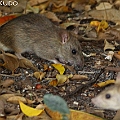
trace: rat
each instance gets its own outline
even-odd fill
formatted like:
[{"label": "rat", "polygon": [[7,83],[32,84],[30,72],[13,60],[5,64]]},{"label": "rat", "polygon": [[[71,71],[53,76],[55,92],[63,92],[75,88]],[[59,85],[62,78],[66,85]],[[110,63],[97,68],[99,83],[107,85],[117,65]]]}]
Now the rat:
[{"label": "rat", "polygon": [[120,110],[120,72],[118,72],[115,84],[109,87],[108,87],[100,93],[94,98],[92,98],[92,102],[96,105],[95,106],[99,107],[103,109],[116,110]]},{"label": "rat", "polygon": [[76,66],[82,69],[84,65],[84,58],[82,52],[80,43],[77,38],[75,34],[73,32],[65,30],[54,24],[47,18],[44,15],[38,14],[29,13],[29,14],[22,15],[13,19],[0,27],[0,49],[4,50],[5,51],[14,51],[16,55],[18,58],[22,58],[21,53],[26,52],[32,51],[34,53],[39,57],[49,61],[51,61],[54,63],[59,63],[71,65]]}]

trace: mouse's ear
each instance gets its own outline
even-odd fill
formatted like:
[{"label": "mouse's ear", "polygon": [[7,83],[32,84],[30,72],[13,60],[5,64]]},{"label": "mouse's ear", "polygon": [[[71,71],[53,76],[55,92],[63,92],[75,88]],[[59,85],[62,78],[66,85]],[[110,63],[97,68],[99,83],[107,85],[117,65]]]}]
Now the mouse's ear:
[{"label": "mouse's ear", "polygon": [[120,84],[120,72],[118,72],[116,79],[115,85],[116,84]]},{"label": "mouse's ear", "polygon": [[62,30],[60,33],[61,40],[62,44],[65,44],[69,39],[69,32],[65,31],[67,30]]}]

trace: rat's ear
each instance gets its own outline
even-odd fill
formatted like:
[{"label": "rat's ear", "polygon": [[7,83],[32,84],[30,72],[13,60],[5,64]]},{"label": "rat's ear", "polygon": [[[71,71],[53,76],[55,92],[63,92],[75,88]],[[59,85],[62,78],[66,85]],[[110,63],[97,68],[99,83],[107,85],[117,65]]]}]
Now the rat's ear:
[{"label": "rat's ear", "polygon": [[120,72],[118,72],[116,79],[115,85],[116,84],[120,84]]},{"label": "rat's ear", "polygon": [[61,40],[62,44],[65,44],[69,39],[69,32],[65,31],[67,30],[62,30],[60,33]]}]

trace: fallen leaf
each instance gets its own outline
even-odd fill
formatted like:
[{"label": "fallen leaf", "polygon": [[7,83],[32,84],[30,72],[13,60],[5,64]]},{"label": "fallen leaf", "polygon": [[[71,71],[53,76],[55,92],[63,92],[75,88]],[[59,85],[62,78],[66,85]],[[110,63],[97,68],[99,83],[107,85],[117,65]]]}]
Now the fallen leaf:
[{"label": "fallen leaf", "polygon": [[108,24],[105,20],[102,20],[97,28],[97,32],[101,31],[105,31],[106,27],[107,29],[109,25]]},{"label": "fallen leaf", "polygon": [[60,12],[58,13],[63,12],[61,13],[66,12],[72,12],[72,9],[70,7],[66,6],[62,6],[58,8],[53,8],[52,11],[55,12]]},{"label": "fallen leaf", "polygon": [[115,49],[115,46],[107,41],[108,40],[104,40],[104,45],[105,43],[104,50],[104,51],[108,51],[109,50],[110,51],[111,49],[111,51]]},{"label": "fallen leaf", "polygon": [[46,64],[43,65],[44,71],[45,71],[49,70],[49,66]]},{"label": "fallen leaf", "polygon": [[1,96],[0,94],[0,99],[1,97],[4,98],[6,100],[11,97],[15,96],[15,94],[2,94]]},{"label": "fallen leaf", "polygon": [[87,80],[89,78],[85,75],[73,75],[73,77],[69,79],[72,80]]},{"label": "fallen leaf", "polygon": [[63,65],[61,64],[52,64],[52,66],[58,70],[60,74],[63,74],[65,71],[65,69]]},{"label": "fallen leaf", "polygon": [[70,112],[71,120],[104,120],[104,119],[91,114],[81,111],[73,110],[71,108]]},{"label": "fallen leaf", "polygon": [[65,29],[70,26],[78,26],[78,24],[73,22],[68,22],[60,24],[61,27]]},{"label": "fallen leaf", "polygon": [[110,61],[112,60],[114,53],[113,51],[109,51],[106,57],[104,58]]},{"label": "fallen leaf", "polygon": [[55,13],[48,11],[46,12],[44,12],[44,14],[45,16],[53,21],[59,22],[58,23],[62,21],[63,20],[61,20],[57,17]]},{"label": "fallen leaf", "polygon": [[100,23],[99,21],[91,21],[90,24],[92,26],[98,27]]},{"label": "fallen leaf", "polygon": [[56,75],[57,83],[57,84],[61,84],[65,82],[66,80],[67,82],[68,76],[66,75],[62,75],[58,74]]},{"label": "fallen leaf", "polygon": [[7,22],[17,17],[17,15],[12,15],[8,16],[0,17],[0,25],[2,25]]},{"label": "fallen leaf", "polygon": [[4,112],[5,106],[5,100],[1,98],[0,99],[0,117],[4,117],[5,115],[5,110]]},{"label": "fallen leaf", "polygon": [[[119,14],[120,16],[120,11],[116,9],[112,8],[111,9],[101,10],[92,10],[88,12],[87,13],[87,17],[88,15],[92,17],[91,18],[97,19],[100,20],[105,20],[114,22],[120,24],[120,20],[119,22],[120,18]],[[107,12],[107,17],[106,15]]]},{"label": "fallen leaf", "polygon": [[96,8],[96,10],[104,10],[112,8],[113,5],[109,4],[111,3],[105,2],[101,2]]},{"label": "fallen leaf", "polygon": [[[96,116],[82,111],[74,110],[70,109],[70,120],[104,120],[104,119]],[[45,109],[49,115],[50,117],[51,115],[52,120],[61,120],[62,118],[62,116],[59,112],[50,110],[50,109],[47,108]]]},{"label": "fallen leaf", "polygon": [[114,5],[118,10],[120,7],[120,0],[116,0],[114,3]]},{"label": "fallen leaf", "polygon": [[103,87],[107,85],[115,83],[115,80],[106,80],[108,81],[97,83],[96,85],[100,87]]},{"label": "fallen leaf", "polygon": [[34,78],[35,77],[39,80],[41,80],[45,77],[46,73],[47,72],[34,72],[33,76],[34,74]]},{"label": "fallen leaf", "polygon": [[49,0],[30,0],[29,2],[30,6],[34,6],[48,1]]},{"label": "fallen leaf", "polygon": [[45,2],[39,5],[39,10],[41,10],[40,14],[41,13],[47,12],[45,11],[46,9],[49,5],[49,1],[47,2]]},{"label": "fallen leaf", "polygon": [[118,53],[114,52],[114,57],[118,59],[119,61],[120,59],[120,55]]},{"label": "fallen leaf", "polygon": [[33,104],[35,102],[33,101],[28,99],[20,96],[15,96],[8,98],[7,101],[12,103],[16,104],[20,103],[18,102],[21,101],[28,104]]},{"label": "fallen leaf", "polygon": [[8,87],[12,85],[15,81],[12,79],[5,79],[7,80],[3,81],[0,85],[4,87]]},{"label": "fallen leaf", "polygon": [[29,68],[35,71],[39,71],[38,68],[35,67],[30,60],[26,59],[19,59],[19,67],[25,68]]},{"label": "fallen leaf", "polygon": [[113,37],[117,40],[120,40],[120,31],[116,29],[112,28],[108,29],[110,30],[106,30],[105,34],[106,33],[110,35],[115,36]]},{"label": "fallen leaf", "polygon": [[24,114],[30,117],[35,116],[37,116],[41,114],[44,110],[41,110],[30,107],[24,104],[23,102],[19,101],[19,104],[21,109]]},{"label": "fallen leaf", "polygon": [[50,86],[54,86],[54,87],[58,85],[58,81],[55,79],[56,80],[51,80],[49,83]]},{"label": "fallen leaf", "polygon": [[8,53],[2,52],[2,58],[4,62],[3,66],[9,70],[13,72],[11,73],[14,74],[14,70],[18,68],[19,66],[19,60],[15,55]]}]

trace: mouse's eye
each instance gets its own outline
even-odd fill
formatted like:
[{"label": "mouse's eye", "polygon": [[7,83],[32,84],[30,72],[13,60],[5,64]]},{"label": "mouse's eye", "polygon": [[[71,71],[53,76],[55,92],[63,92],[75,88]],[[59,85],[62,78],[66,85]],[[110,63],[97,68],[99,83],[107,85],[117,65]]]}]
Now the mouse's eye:
[{"label": "mouse's eye", "polygon": [[107,94],[105,95],[106,99],[110,99],[111,97],[111,95],[109,94]]},{"label": "mouse's eye", "polygon": [[74,55],[77,53],[76,49],[73,49],[72,51],[72,55],[73,53]]}]

